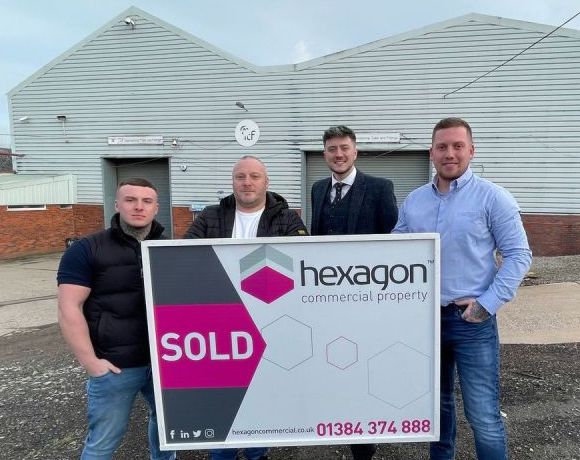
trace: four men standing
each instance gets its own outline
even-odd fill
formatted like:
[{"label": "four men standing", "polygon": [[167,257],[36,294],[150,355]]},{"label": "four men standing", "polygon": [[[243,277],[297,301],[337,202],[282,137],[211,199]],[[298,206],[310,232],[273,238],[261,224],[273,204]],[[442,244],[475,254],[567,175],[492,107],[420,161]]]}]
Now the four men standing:
[{"label": "four men standing", "polygon": [[[470,126],[462,119],[448,118],[440,121],[433,130],[430,158],[436,170],[434,181],[410,193],[398,213],[392,182],[388,179],[369,176],[356,169],[356,134],[346,126],[331,127],[323,134],[324,157],[332,176],[314,183],[311,193],[313,235],[377,234],[395,232],[438,232],[441,239],[441,439],[431,445],[431,459],[454,459],[455,427],[454,385],[456,368],[459,374],[467,418],[474,432],[478,459],[508,459],[506,437],[499,409],[499,344],[495,314],[500,307],[511,299],[531,263],[531,254],[516,202],[506,190],[474,175],[469,166],[475,152]],[[64,255],[59,270],[59,319],[64,337],[89,375],[89,430],[82,459],[110,458],[125,432],[130,409],[138,391],[144,395],[150,407],[150,446],[152,459],[173,459],[175,453],[159,451],[149,360],[139,241],[161,238],[163,229],[154,219],[158,209],[156,189],[144,179],[119,184],[112,227],[75,243]],[[214,206],[208,206],[196,217],[185,238],[244,238],[307,235],[306,226],[280,195],[268,191],[269,181],[265,165],[256,157],[244,156],[234,166],[232,175],[233,193]],[[372,459],[376,445],[352,445],[354,460]],[[237,454],[235,448],[211,451],[211,460],[234,459]],[[245,451],[248,460],[267,459],[267,448],[253,448]],[[504,260],[498,269],[495,264],[496,249]]]}]

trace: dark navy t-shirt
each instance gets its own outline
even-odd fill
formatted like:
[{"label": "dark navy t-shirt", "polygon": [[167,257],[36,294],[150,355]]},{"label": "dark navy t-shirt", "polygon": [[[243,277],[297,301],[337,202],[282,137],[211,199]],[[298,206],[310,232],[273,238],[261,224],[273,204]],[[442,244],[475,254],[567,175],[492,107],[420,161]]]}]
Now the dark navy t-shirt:
[{"label": "dark navy t-shirt", "polygon": [[92,287],[94,258],[91,253],[89,241],[85,238],[73,243],[66,251],[61,259],[57,274],[57,284],[70,284],[84,286],[90,288]]}]

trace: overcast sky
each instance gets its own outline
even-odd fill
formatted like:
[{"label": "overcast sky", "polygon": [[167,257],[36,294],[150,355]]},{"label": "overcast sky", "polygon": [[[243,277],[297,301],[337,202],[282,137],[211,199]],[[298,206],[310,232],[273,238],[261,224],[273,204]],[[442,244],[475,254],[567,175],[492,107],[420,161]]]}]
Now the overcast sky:
[{"label": "overcast sky", "polygon": [[[580,10],[580,2],[573,0],[413,0],[394,2],[383,0],[248,0],[244,2],[231,0],[0,0],[1,35],[0,52],[0,146],[10,146],[8,113],[6,93],[50,61],[73,46],[127,8],[133,5],[210,43],[227,52],[257,65],[291,64],[325,55],[473,12],[558,26]],[[580,30],[580,16],[565,26]]]}]

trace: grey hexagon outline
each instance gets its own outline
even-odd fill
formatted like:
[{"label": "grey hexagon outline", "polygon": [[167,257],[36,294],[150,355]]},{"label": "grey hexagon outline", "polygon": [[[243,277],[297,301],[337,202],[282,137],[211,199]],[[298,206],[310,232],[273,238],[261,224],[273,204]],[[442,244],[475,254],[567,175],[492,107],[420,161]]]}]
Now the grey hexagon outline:
[{"label": "grey hexagon outline", "polygon": [[[326,359],[327,363],[341,370],[344,370],[350,367],[354,364],[358,362],[359,362],[358,348],[358,344],[355,342],[341,335],[332,341],[328,343],[327,344],[325,348],[326,352]],[[339,339],[343,339],[353,344],[355,349],[355,353],[356,357],[354,361],[347,365],[348,366],[342,367],[338,366],[329,361],[329,357],[328,348],[331,345],[335,342],[339,340]]]},{"label": "grey hexagon outline", "polygon": [[277,318],[260,329],[260,333],[261,332],[268,327],[286,317],[296,322],[301,324],[305,327],[310,330],[310,356],[303,360],[297,363],[293,367],[287,368],[265,357],[263,353],[262,358],[263,359],[287,371],[289,371],[300,365],[313,357],[314,353],[313,352],[313,340],[312,327],[305,323],[289,315],[285,314]]},{"label": "grey hexagon outline", "polygon": [[390,348],[398,344],[400,344],[417,353],[423,356],[430,362],[432,359],[432,357],[401,341],[397,341],[380,351],[374,354],[374,355],[367,359],[367,378],[368,394],[372,397],[396,409],[402,409],[416,401],[420,399],[433,390],[432,383],[431,379],[429,382],[429,386],[428,390],[420,394],[415,398],[411,400],[405,404],[401,406],[397,406],[388,402],[372,393],[370,387],[371,383],[370,368],[370,361]]}]

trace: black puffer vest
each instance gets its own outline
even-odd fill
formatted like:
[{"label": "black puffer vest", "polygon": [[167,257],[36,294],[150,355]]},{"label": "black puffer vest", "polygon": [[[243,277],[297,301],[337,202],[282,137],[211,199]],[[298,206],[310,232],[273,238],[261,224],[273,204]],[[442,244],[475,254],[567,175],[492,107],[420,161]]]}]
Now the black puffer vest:
[{"label": "black puffer vest", "polygon": [[[120,227],[118,213],[113,218],[109,229],[87,237],[89,242],[94,262],[93,280],[91,292],[84,304],[83,311],[89,327],[90,337],[97,357],[106,359],[120,368],[144,366],[150,364],[150,359],[140,244],[137,240],[123,232]],[[164,228],[154,220],[151,230],[146,239],[161,239]]]}]

